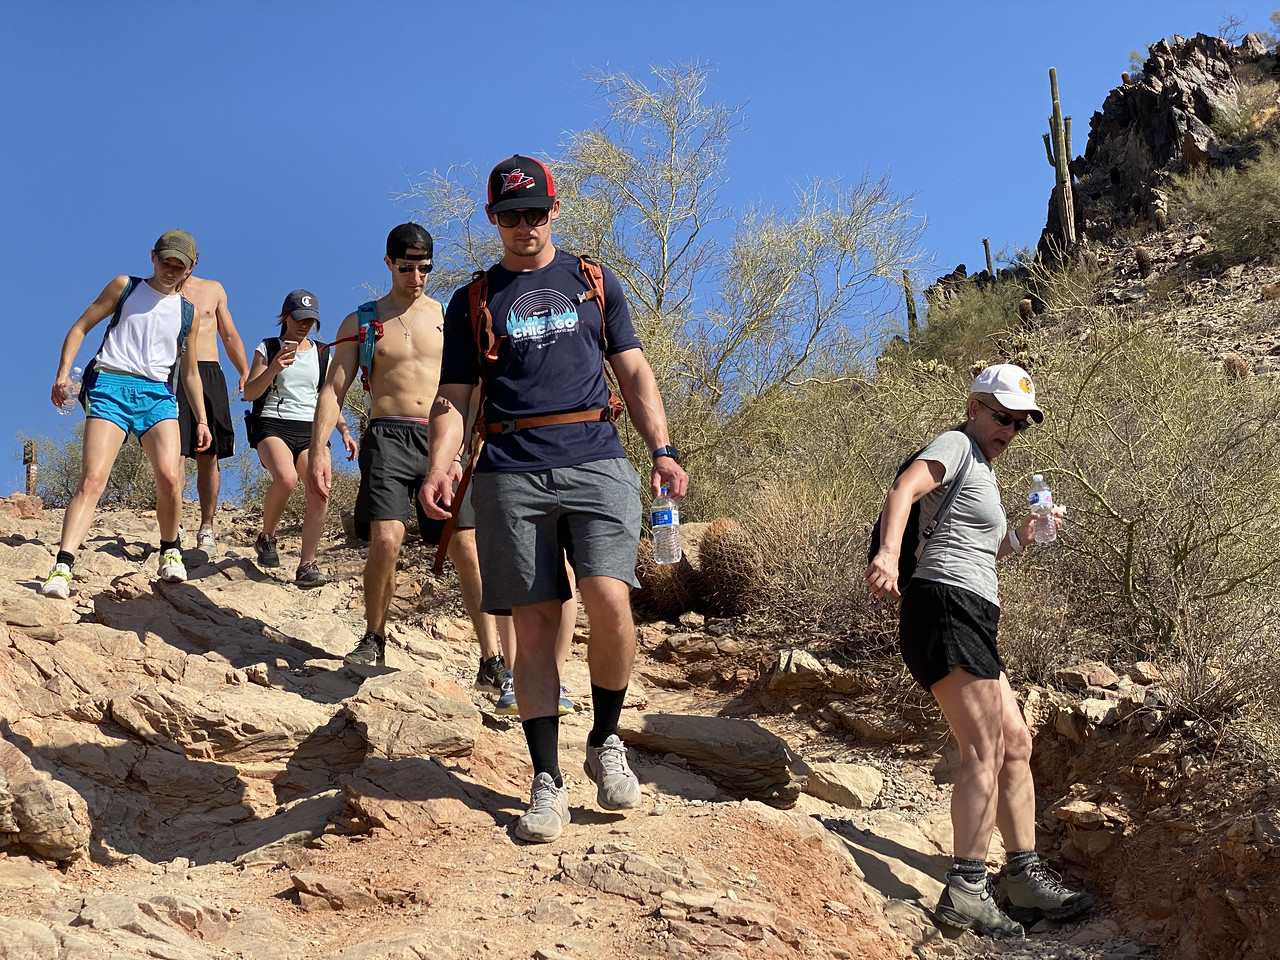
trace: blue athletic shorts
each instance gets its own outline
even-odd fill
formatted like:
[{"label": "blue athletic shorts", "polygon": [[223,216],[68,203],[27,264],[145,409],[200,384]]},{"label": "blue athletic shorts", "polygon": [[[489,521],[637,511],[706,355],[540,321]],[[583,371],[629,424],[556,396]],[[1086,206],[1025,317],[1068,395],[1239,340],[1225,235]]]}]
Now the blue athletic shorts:
[{"label": "blue athletic shorts", "polygon": [[87,417],[108,420],[128,433],[132,432],[140,437],[159,422],[166,420],[177,420],[178,414],[176,397],[168,384],[140,377],[103,371],[97,373],[88,393]]}]

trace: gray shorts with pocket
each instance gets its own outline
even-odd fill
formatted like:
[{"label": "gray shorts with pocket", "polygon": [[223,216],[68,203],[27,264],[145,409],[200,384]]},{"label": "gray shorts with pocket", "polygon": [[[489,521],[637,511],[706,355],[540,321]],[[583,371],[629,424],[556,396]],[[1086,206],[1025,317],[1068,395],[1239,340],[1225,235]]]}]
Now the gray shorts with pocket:
[{"label": "gray shorts with pocket", "polygon": [[483,587],[482,607],[487,613],[552,600],[567,601],[571,594],[563,560],[567,557],[577,577],[608,576],[636,587],[635,569],[641,525],[640,478],[628,459],[618,458],[529,473],[476,473],[472,479],[478,553]]}]

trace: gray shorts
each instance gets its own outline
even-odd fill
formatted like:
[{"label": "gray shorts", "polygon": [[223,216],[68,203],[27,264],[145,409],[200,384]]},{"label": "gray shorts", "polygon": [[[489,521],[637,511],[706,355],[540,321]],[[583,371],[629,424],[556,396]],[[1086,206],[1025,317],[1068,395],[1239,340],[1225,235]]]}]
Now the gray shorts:
[{"label": "gray shorts", "polygon": [[472,478],[480,570],[483,583],[482,609],[491,612],[552,600],[564,601],[572,597],[563,561],[566,556],[577,577],[608,576],[636,587],[635,571],[641,523],[640,478],[628,459],[618,458],[530,473],[477,473]]}]

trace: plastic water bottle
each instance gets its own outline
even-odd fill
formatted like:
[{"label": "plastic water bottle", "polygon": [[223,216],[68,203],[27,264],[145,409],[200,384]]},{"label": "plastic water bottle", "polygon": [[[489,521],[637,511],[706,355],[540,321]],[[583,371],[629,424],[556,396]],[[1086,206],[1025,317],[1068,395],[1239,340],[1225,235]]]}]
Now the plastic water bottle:
[{"label": "plastic water bottle", "polygon": [[1054,542],[1057,538],[1056,525],[1052,517],[1053,501],[1052,494],[1042,474],[1035,474],[1029,495],[1029,505],[1033,518],[1032,531],[1033,539],[1038,543]]},{"label": "plastic water bottle", "polygon": [[58,408],[58,412],[62,415],[71,415],[76,408],[82,384],[82,369],[74,366],[69,377],[70,385],[67,391],[66,400]]},{"label": "plastic water bottle", "polygon": [[669,490],[667,486],[661,486],[661,496],[654,500],[651,507],[651,523],[654,541],[654,562],[660,564],[676,563],[683,557],[679,537],[679,511],[674,500],[668,496]]}]

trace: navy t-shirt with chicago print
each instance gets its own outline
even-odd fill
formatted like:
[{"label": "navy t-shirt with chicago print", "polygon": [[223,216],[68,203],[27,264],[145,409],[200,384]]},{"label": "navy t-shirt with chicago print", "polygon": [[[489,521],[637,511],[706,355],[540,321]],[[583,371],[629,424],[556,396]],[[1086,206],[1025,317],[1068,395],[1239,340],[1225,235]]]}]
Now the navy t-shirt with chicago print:
[{"label": "navy t-shirt with chicago print", "polygon": [[[491,423],[556,413],[605,408],[609,394],[603,371],[600,343],[600,311],[595,301],[579,302],[578,297],[589,289],[576,257],[558,250],[551,264],[538,270],[516,274],[497,264],[488,270],[488,302],[495,336],[500,340],[497,361],[484,361],[486,420]],[[508,434],[489,435],[476,470],[482,472],[529,472],[626,456],[614,425],[606,421],[534,427]],[[467,287],[454,293],[445,313],[441,384],[475,384],[481,376],[480,359],[471,323]],[[640,348],[621,286],[612,272],[604,268],[607,355]]]}]

